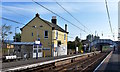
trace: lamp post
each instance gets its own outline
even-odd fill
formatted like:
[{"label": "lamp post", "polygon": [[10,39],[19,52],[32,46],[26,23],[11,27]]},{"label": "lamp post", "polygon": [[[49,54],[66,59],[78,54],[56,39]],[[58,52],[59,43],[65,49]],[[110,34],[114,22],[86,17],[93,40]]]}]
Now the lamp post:
[{"label": "lamp post", "polygon": [[20,27],[15,27],[15,43],[16,41],[16,29]]}]

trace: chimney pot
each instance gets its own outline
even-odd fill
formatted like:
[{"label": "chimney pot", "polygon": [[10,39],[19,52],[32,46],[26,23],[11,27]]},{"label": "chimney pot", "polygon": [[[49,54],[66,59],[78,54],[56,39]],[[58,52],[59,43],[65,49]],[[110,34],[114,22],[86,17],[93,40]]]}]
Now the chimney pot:
[{"label": "chimney pot", "polygon": [[39,17],[39,14],[37,12],[36,17]]},{"label": "chimney pot", "polygon": [[52,16],[51,22],[54,24],[57,24],[57,21],[56,16]]},{"label": "chimney pot", "polygon": [[52,19],[56,19],[56,16],[52,16]]},{"label": "chimney pot", "polygon": [[67,24],[65,24],[65,30],[67,33]]}]

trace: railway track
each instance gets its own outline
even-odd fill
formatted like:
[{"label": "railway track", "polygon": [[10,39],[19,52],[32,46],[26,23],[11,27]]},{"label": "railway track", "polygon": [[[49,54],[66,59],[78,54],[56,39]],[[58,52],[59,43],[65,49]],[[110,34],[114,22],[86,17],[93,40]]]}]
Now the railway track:
[{"label": "railway track", "polygon": [[[82,62],[80,62],[73,66],[72,66],[70,68],[68,68],[66,70],[62,70],[62,71],[73,71],[74,72],[75,71],[76,72],[77,71],[83,72],[84,71],[86,72],[86,71],[89,71],[89,72],[92,71],[92,68],[90,68],[92,65],[98,62],[97,61],[98,61],[105,57],[105,54],[99,54],[99,55],[95,55],[95,56],[90,57],[89,59],[87,59]],[[89,68],[89,69],[88,69]]]},{"label": "railway track", "polygon": [[100,54],[88,57],[75,62],[65,65],[64,65],[60,67],[56,67],[54,70],[58,72],[65,72],[69,71],[76,72],[76,71],[80,72],[85,71],[86,72],[87,71],[91,72],[89,71],[92,71],[93,67],[92,66],[98,62],[99,62],[108,54],[106,53],[100,53]]},{"label": "railway track", "polygon": [[91,56],[88,55],[88,57],[83,57],[83,58],[79,60],[71,61],[70,63],[58,66],[55,66],[55,63],[48,64],[40,66],[30,69],[23,70],[23,72],[29,71],[32,72],[47,72],[45,71],[50,72],[68,72],[66,71],[74,72],[78,72],[76,71],[80,72],[84,72],[89,71],[90,72],[91,71],[92,72],[97,65],[98,64],[107,56],[108,52],[104,52],[104,53],[95,54]]}]

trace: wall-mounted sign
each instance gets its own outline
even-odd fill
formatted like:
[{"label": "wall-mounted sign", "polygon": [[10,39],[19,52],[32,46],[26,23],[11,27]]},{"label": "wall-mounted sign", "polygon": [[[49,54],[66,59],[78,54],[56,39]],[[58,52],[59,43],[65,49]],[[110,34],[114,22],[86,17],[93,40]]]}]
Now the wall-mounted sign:
[{"label": "wall-mounted sign", "polygon": [[43,48],[43,50],[50,50],[50,48]]},{"label": "wall-mounted sign", "polygon": [[35,44],[40,44],[40,41],[35,41]]}]

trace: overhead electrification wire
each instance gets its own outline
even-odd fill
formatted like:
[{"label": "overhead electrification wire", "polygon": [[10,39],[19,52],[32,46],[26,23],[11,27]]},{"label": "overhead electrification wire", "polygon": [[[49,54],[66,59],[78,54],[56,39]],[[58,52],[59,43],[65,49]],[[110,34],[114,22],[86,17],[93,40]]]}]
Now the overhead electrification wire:
[{"label": "overhead electrification wire", "polygon": [[0,6],[2,8],[6,10],[11,12],[16,13],[16,14],[26,18],[30,18],[26,16],[15,11],[10,9],[3,6]]},{"label": "overhead electrification wire", "polygon": [[51,10],[37,2],[33,0],[32,0],[33,2],[47,10],[52,13],[64,20],[77,28],[86,33],[87,33],[87,32],[76,25],[64,18]]},{"label": "overhead electrification wire", "polygon": [[92,33],[90,30],[91,29],[89,29],[84,25],[76,18],[66,9],[59,3],[55,0],[56,4],[57,4],[63,9],[72,17],[80,24],[85,28]]},{"label": "overhead electrification wire", "polygon": [[[26,24],[13,20],[3,17],[0,17],[1,18],[4,20],[12,22],[18,24],[22,25],[26,25]],[[33,28],[33,26],[27,25],[29,27]],[[72,38],[74,37],[68,36],[66,37]],[[38,29],[44,31],[43,29],[37,28]],[[61,34],[60,34],[58,35],[65,36]],[[43,22],[44,22],[44,21],[43,20]],[[46,23],[46,22],[45,21],[45,23]]]},{"label": "overhead electrification wire", "polygon": [[110,27],[111,32],[113,36],[114,39],[114,34],[112,28],[110,16],[108,7],[107,0],[105,0],[105,2],[107,13],[108,18]]},{"label": "overhead electrification wire", "polygon": [[8,19],[4,17],[1,17],[2,19],[13,22],[15,23],[25,25],[23,23],[15,21],[15,20]]}]

